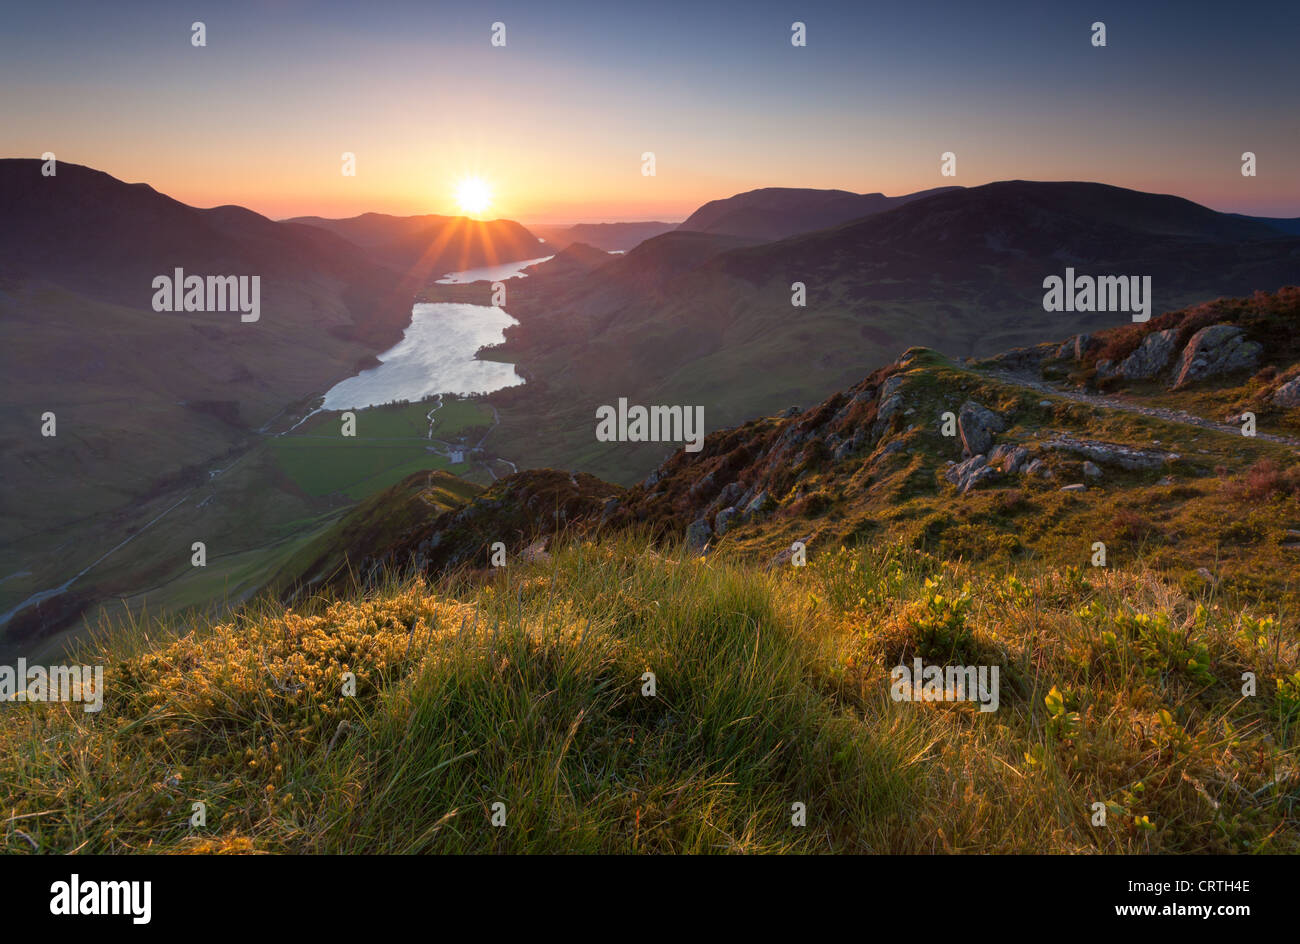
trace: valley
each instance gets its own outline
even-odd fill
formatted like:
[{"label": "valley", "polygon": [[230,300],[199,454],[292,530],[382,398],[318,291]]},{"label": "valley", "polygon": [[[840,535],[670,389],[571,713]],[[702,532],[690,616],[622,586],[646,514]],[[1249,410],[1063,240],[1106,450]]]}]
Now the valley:
[{"label": "valley", "polygon": [[[1111,327],[1123,313],[1042,310],[1042,281],[1060,258],[1092,259],[1084,271],[1107,271],[1098,246],[1142,235],[1140,268],[1158,272],[1156,306],[1296,271],[1300,242],[1280,230],[1176,200],[1106,188],[1018,182],[981,188],[948,188],[897,198],[816,192],[800,207],[801,190],[760,190],[708,206],[674,230],[658,233],[620,254],[570,241],[558,255],[538,256],[539,238],[519,228],[374,214],[347,220],[300,219],[284,224],[296,239],[355,241],[371,279],[391,282],[373,298],[408,299],[408,322],[379,332],[365,317],[316,337],[352,353],[330,354],[309,374],[301,353],[239,341],[239,331],[286,331],[281,283],[267,279],[264,325],[158,324],[149,314],[119,304],[100,316],[116,330],[95,343],[100,354],[109,385],[121,390],[134,350],[177,349],[128,407],[112,396],[69,408],[37,382],[23,386],[30,403],[61,411],[61,431],[117,489],[88,494],[79,480],[49,479],[42,494],[65,480],[73,516],[31,527],[15,514],[0,562],[4,645],[57,647],[106,618],[199,607],[221,612],[251,599],[296,555],[328,538],[354,507],[419,472],[449,472],[481,487],[529,467],[570,469],[628,486],[666,459],[677,445],[596,435],[600,407],[629,398],[705,414],[708,433],[826,397],[919,343],[960,359],[1062,333]],[[82,431],[86,424],[143,443],[162,429],[176,457],[151,445],[146,466]],[[1,301],[10,338],[21,344],[21,309],[37,299],[30,279]],[[1212,283],[1186,259],[1208,251],[1242,255],[1241,270],[1221,266]],[[180,329],[206,338],[199,371],[166,332]],[[934,219],[971,237],[956,243],[926,235]],[[67,293],[58,302],[65,312],[106,303]],[[208,566],[191,568],[188,549],[198,540],[207,546]],[[509,283],[504,309],[488,306],[494,281]],[[40,460],[25,446],[14,458],[33,475]],[[918,280],[914,258],[925,253],[933,272]],[[792,305],[792,282],[806,284],[806,304]],[[54,363],[52,347],[33,350],[33,363]],[[61,290],[48,288],[37,304],[47,312]],[[431,259],[418,248],[430,238],[444,249]],[[341,416],[355,414],[355,436],[344,435]],[[1037,386],[1047,381],[1004,373],[1004,379]],[[219,226],[246,219],[222,210]],[[128,433],[126,415],[139,416],[141,429]],[[1034,221],[1006,213],[1022,203]],[[198,392],[169,403],[164,391]],[[1161,260],[1175,253],[1184,261],[1177,270]],[[1057,390],[1066,399],[1098,395]],[[442,271],[451,260],[476,264]]]},{"label": "valley", "polygon": [[[381,364],[375,357],[400,341],[412,311],[399,269],[356,259],[355,247],[319,227],[276,223],[232,207],[204,212],[70,164],[38,194],[24,174],[39,176],[37,161],[0,161],[0,186],[12,225],[0,279],[0,326],[7,407],[0,422],[0,471],[6,482],[0,540],[0,651],[60,645],[111,615],[236,606],[257,592],[280,561],[357,500],[417,469],[453,468],[486,482],[511,467],[491,456],[454,459],[450,444],[477,430],[474,447],[495,422],[493,410],[457,400],[444,411],[439,445],[429,441],[425,406],[418,431],[386,410],[367,410],[351,449],[320,437],[323,415],[306,422],[328,392]],[[158,313],[152,303],[157,260],[175,260],[165,273],[259,272],[258,320],[197,310]],[[478,223],[458,228],[444,217],[446,258],[478,265],[513,258],[517,269],[536,259],[536,237],[515,240],[513,231]],[[116,257],[113,228],[131,227],[133,214],[153,220],[147,238],[127,242],[126,261]],[[511,377],[510,367],[474,361],[473,351],[500,329],[466,335],[458,356],[480,372],[489,366]],[[93,244],[71,221],[102,206],[115,208]],[[208,545],[208,566],[192,569],[189,550],[196,540]],[[33,436],[46,412],[58,418],[56,436]],[[62,242],[64,254],[44,257],[37,250],[44,240]],[[446,384],[448,391],[490,388],[470,379]],[[404,391],[358,402],[408,398]]]}]

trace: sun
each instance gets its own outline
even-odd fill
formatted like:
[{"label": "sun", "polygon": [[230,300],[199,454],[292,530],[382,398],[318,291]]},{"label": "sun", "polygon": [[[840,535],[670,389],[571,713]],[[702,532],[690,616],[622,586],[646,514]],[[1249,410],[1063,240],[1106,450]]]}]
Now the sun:
[{"label": "sun", "polygon": [[456,192],[456,198],[462,213],[466,215],[475,216],[483,213],[491,204],[491,189],[485,181],[476,176],[462,178],[457,185]]}]

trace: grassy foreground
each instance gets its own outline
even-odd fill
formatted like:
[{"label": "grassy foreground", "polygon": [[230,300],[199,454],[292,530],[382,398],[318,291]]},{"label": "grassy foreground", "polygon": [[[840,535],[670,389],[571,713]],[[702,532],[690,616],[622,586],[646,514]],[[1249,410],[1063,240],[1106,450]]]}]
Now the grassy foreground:
[{"label": "grassy foreground", "polygon": [[[969,567],[900,548],[841,550],[770,570],[718,552],[702,558],[626,536],[559,548],[545,560],[429,583],[396,580],[362,600],[312,601],[294,612],[262,603],[231,624],[119,627],[79,658],[106,665],[107,694],[100,714],[63,704],[0,705],[0,850],[8,852],[1141,852],[1298,852],[1300,678],[1296,641],[1277,613],[1253,612],[1228,599],[1198,598],[1148,572]],[[1000,708],[984,714],[972,703],[896,703],[889,696],[889,667],[918,655],[928,663],[999,665]],[[1241,694],[1246,671],[1258,675],[1257,695]],[[206,804],[206,826],[190,826],[197,801]],[[806,827],[791,824],[795,803],[806,804]],[[355,696],[341,694],[345,671],[356,674]],[[1106,826],[1093,825],[1096,802],[1106,805]],[[655,674],[656,695],[643,695],[647,671]]]}]

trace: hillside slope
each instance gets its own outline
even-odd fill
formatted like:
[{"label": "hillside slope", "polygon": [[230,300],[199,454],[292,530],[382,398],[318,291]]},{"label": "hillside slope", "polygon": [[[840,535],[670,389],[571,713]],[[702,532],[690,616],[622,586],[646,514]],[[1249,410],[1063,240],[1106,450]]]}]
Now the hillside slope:
[{"label": "hillside slope", "polygon": [[766,241],[778,240],[803,233],[825,229],[881,212],[927,196],[961,188],[943,187],[895,197],[887,197],[880,193],[858,194],[840,190],[821,190],[802,188],[764,188],[709,202],[698,209],[679,226],[679,230],[745,237]]},{"label": "hillside slope", "polygon": [[[504,416],[493,442],[522,465],[578,468],[627,485],[641,477],[667,453],[651,444],[599,449],[589,433],[595,408],[623,397],[642,403],[703,405],[710,429],[733,425],[751,416],[820,400],[888,362],[909,344],[930,347],[952,357],[985,356],[1016,346],[1131,322],[1130,312],[1045,312],[1043,279],[1067,273],[1151,276],[1151,317],[1212,297],[1292,284],[1300,277],[1300,239],[1175,198],[1092,184],[1013,182],[936,194],[843,226],[764,244],[727,247],[715,236],[680,232],[650,240],[625,257],[582,276],[513,286],[507,310],[521,322],[510,329],[500,355],[515,361],[531,388],[500,392],[492,397]],[[806,305],[793,305],[796,282],[804,287]]]},{"label": "hillside slope", "polygon": [[[639,484],[590,504],[585,520],[569,514],[569,526],[580,530],[638,528],[703,547],[728,546],[767,562],[798,540],[815,549],[859,541],[898,542],[952,559],[1044,560],[1061,567],[1088,563],[1094,541],[1105,542],[1112,561],[1148,567],[1184,584],[1294,601],[1300,585],[1300,346],[1294,339],[1300,320],[1300,290],[1290,286],[1280,292],[1212,302],[1172,312],[1150,322],[1015,350],[984,361],[959,362],[919,347],[821,403],[709,433],[699,453],[679,449]],[[421,541],[438,545],[442,561],[484,560],[490,532],[517,551],[545,532],[500,528],[465,534],[449,526],[451,516],[422,533]],[[1131,388],[1097,376],[1097,358],[1138,350],[1147,338],[1169,338],[1168,368]],[[509,508],[505,495],[545,472],[523,472],[487,490],[482,499]],[[1256,412],[1256,435],[1243,437],[1239,415],[1248,408]],[[1201,364],[1190,379],[1175,368]]]},{"label": "hillside slope", "polygon": [[[46,178],[38,160],[2,160],[0,169],[0,372],[5,378],[0,406],[0,477],[5,483],[0,534],[0,615],[43,601],[127,542],[141,564],[130,587],[152,586],[162,561],[188,561],[183,549],[203,538],[217,545],[211,506],[190,518],[188,538],[149,555],[141,550],[157,532],[149,527],[190,513],[189,495],[240,461],[259,440],[259,432],[307,409],[310,398],[364,366],[399,337],[410,316],[410,296],[396,291],[397,273],[364,259],[351,244],[318,228],[275,222],[239,207],[193,208],[144,186],[64,161]],[[155,277],[173,277],[177,267],[189,276],[258,277],[261,309],[257,321],[243,322],[239,311],[154,311]],[[241,546],[247,531],[303,516],[301,508],[273,507],[278,490],[264,482],[240,503],[259,514],[222,532]],[[54,436],[41,435],[46,413],[55,416]]]},{"label": "hillside slope", "polygon": [[[356,553],[360,585],[320,580],[290,608],[265,599],[232,621],[117,630],[79,653],[108,679],[102,715],[42,703],[0,713],[0,799],[18,827],[0,837],[6,852],[519,852],[1300,853],[1292,816],[1300,784],[1300,639],[1297,635],[1300,404],[1274,415],[1267,440],[1188,413],[1205,396],[1277,398],[1300,361],[1262,342],[1300,319],[1300,289],[1173,311],[1151,327],[1064,340],[964,364],[918,348],[819,405],[712,433],[699,453],[679,452],[631,490],[553,471],[521,472],[444,511],[425,504],[431,480],[412,478],[352,516],[329,547]],[[1150,349],[1159,335],[1194,373],[1152,371],[1140,393],[1098,387],[1096,355]],[[991,684],[959,697],[912,700],[892,673],[916,664],[983,669]],[[186,825],[195,798],[207,803],[207,826]],[[1158,389],[1187,409],[1149,406]]]}]

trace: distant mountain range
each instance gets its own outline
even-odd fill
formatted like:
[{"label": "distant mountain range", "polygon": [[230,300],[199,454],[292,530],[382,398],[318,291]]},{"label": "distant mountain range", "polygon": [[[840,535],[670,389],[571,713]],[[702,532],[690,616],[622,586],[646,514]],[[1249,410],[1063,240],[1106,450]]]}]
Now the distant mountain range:
[{"label": "distant mountain range", "polygon": [[[305,309],[315,309],[314,327],[359,337],[390,336],[401,320],[401,304],[392,310],[374,303],[392,290],[392,274],[357,257],[354,246],[318,228],[276,222],[236,205],[203,210],[182,204],[144,184],[127,184],[97,170],[62,162],[55,176],[42,177],[40,160],[0,159],[0,266],[5,278],[19,282],[45,282],[107,302],[149,310],[154,290],[151,279],[179,267],[193,274],[259,274],[269,295],[264,306],[278,315],[270,320],[272,330],[288,325]],[[332,305],[340,314],[321,318],[322,299],[309,300],[308,296],[333,291],[318,283],[333,281],[364,303],[351,308],[341,297]]]},{"label": "distant mountain range", "polygon": [[554,250],[518,223],[507,220],[482,221],[461,217],[430,215],[399,217],[374,212],[346,219],[330,219],[308,216],[284,221],[290,224],[303,224],[328,231],[363,249],[373,263],[396,269],[403,275],[403,284],[415,292],[426,281],[450,272],[539,257]]},{"label": "distant mountain range", "polygon": [[584,243],[592,247],[607,251],[629,250],[644,241],[676,228],[677,224],[665,222],[650,221],[650,222],[591,223],[566,226],[531,225],[529,229],[559,251],[574,243]]},{"label": "distant mountain range", "polygon": [[800,188],[764,188],[709,202],[697,210],[679,226],[679,230],[741,237],[769,241],[836,226],[849,221],[864,218],[934,194],[960,189],[956,187],[941,187],[896,197],[887,197],[880,193],[860,194],[839,190],[823,190]]}]

